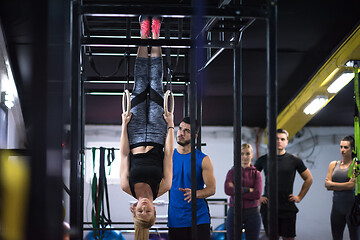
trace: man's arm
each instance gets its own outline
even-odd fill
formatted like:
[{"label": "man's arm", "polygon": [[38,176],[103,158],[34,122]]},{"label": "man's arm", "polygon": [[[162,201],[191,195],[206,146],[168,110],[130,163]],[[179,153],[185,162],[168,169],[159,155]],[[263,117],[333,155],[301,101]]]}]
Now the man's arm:
[{"label": "man's arm", "polygon": [[256,160],[254,164],[254,166],[260,173],[263,169],[263,156],[262,156]]},{"label": "man's arm", "polygon": [[[215,194],[216,188],[216,181],[214,176],[213,167],[213,166],[209,157],[205,156],[203,159],[202,164],[202,174],[204,181],[205,185],[206,185],[204,189],[196,191],[196,197],[201,199],[206,198]],[[180,191],[184,192],[184,200],[190,203],[191,199],[191,189],[189,188],[179,188]]]},{"label": "man's arm", "polygon": [[216,190],[216,181],[214,175],[212,162],[208,156],[205,156],[202,162],[202,175],[204,180],[205,186],[205,188],[201,190],[197,190],[196,194],[197,198],[206,198],[215,194]]},{"label": "man's arm", "polygon": [[304,181],[304,182],[300,191],[298,195],[296,196],[292,194],[290,196],[289,201],[293,202],[297,202],[298,203],[304,198],[310,187],[312,183],[312,177],[311,173],[309,169],[307,169],[300,174],[300,175]]},{"label": "man's arm", "polygon": [[[260,172],[265,169],[263,167],[264,163],[265,162],[263,162],[265,158],[266,157],[262,156],[261,157],[257,159],[254,165],[254,167]],[[260,198],[260,203],[263,204],[267,204],[268,200],[269,199],[265,196],[265,192],[261,193],[263,194]],[[265,163],[266,165],[266,162]],[[266,176],[265,177],[266,179]]]}]

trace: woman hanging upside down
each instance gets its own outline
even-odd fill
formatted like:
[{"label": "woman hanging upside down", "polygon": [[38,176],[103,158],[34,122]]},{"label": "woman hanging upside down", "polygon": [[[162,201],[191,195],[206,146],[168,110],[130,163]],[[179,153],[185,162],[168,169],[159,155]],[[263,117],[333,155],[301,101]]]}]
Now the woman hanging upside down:
[{"label": "woman hanging upside down", "polygon": [[[163,102],[164,95],[162,86],[163,74],[163,67],[161,47],[152,47],[149,59],[147,46],[139,46],[134,71],[134,85],[131,97],[131,114],[122,113],[121,157],[121,162],[120,177],[122,190],[136,198],[138,201],[130,209],[133,214],[135,229],[135,240],[149,239],[149,229],[155,223],[156,217],[156,212],[153,204],[153,200],[167,192],[171,188],[172,178],[172,158],[174,146],[174,129],[173,114],[169,112],[164,113]],[[140,17],[141,35],[142,40],[150,38],[150,17]],[[152,39],[158,39],[160,30],[161,22],[158,17],[152,17]]]}]

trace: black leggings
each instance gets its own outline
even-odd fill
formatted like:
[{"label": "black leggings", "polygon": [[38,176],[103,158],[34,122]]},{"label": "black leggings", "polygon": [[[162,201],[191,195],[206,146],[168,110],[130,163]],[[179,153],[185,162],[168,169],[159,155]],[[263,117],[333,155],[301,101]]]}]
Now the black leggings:
[{"label": "black leggings", "polygon": [[[169,228],[169,236],[168,234],[169,240],[192,240],[192,227],[185,227],[181,228]],[[197,226],[197,233],[198,239],[205,240],[210,240],[210,224],[200,224],[198,225]]]},{"label": "black leggings", "polygon": [[130,148],[143,145],[159,144],[164,146],[167,132],[167,124],[163,117],[164,110],[163,107],[163,89],[162,85],[163,73],[163,63],[161,57],[156,57],[154,58],[136,58],[134,73],[134,85],[131,97],[131,108],[132,116],[128,126],[128,135]]},{"label": "black leggings", "polygon": [[331,227],[333,238],[335,240],[342,240],[344,231],[346,225],[348,226],[349,234],[351,240],[359,240],[359,227],[352,225],[349,219],[349,216],[351,212],[352,207],[354,203],[354,196],[352,195],[349,197],[344,194],[337,192],[338,196],[333,196],[333,202],[331,214]]}]

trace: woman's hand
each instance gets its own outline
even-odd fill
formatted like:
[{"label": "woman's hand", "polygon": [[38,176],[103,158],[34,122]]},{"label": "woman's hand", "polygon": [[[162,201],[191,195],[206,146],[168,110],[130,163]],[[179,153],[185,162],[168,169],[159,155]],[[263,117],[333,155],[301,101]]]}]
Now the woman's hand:
[{"label": "woman's hand", "polygon": [[129,123],[131,119],[132,113],[128,114],[125,112],[123,113],[122,114],[122,124],[123,126],[127,126],[128,122]]},{"label": "woman's hand", "polygon": [[333,182],[326,178],[325,181],[325,186],[327,189],[328,190],[332,190],[333,183],[332,185]]},{"label": "woman's hand", "polygon": [[174,127],[173,114],[174,113],[168,112],[166,115],[164,112],[163,116],[168,125],[168,127]]}]

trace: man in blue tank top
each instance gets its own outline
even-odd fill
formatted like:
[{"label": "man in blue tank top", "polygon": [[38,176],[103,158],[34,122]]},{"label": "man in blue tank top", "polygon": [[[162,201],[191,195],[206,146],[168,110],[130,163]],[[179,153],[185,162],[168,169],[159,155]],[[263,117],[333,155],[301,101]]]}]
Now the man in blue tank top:
[{"label": "man in blue tank top", "polygon": [[[191,135],[190,118],[186,116],[181,122],[177,134],[177,141],[178,145],[173,154],[173,177],[172,186],[169,192],[169,202],[168,217],[169,237],[170,240],[175,240],[179,239],[184,240],[190,240],[192,232],[191,201]],[[196,177],[197,187],[196,191],[197,213],[197,232],[199,239],[206,240],[210,240],[210,215],[208,206],[205,198],[206,198],[215,194],[216,183],[213,171],[213,167],[210,158],[199,150],[196,150]],[[198,131],[198,126],[196,128]]]}]

